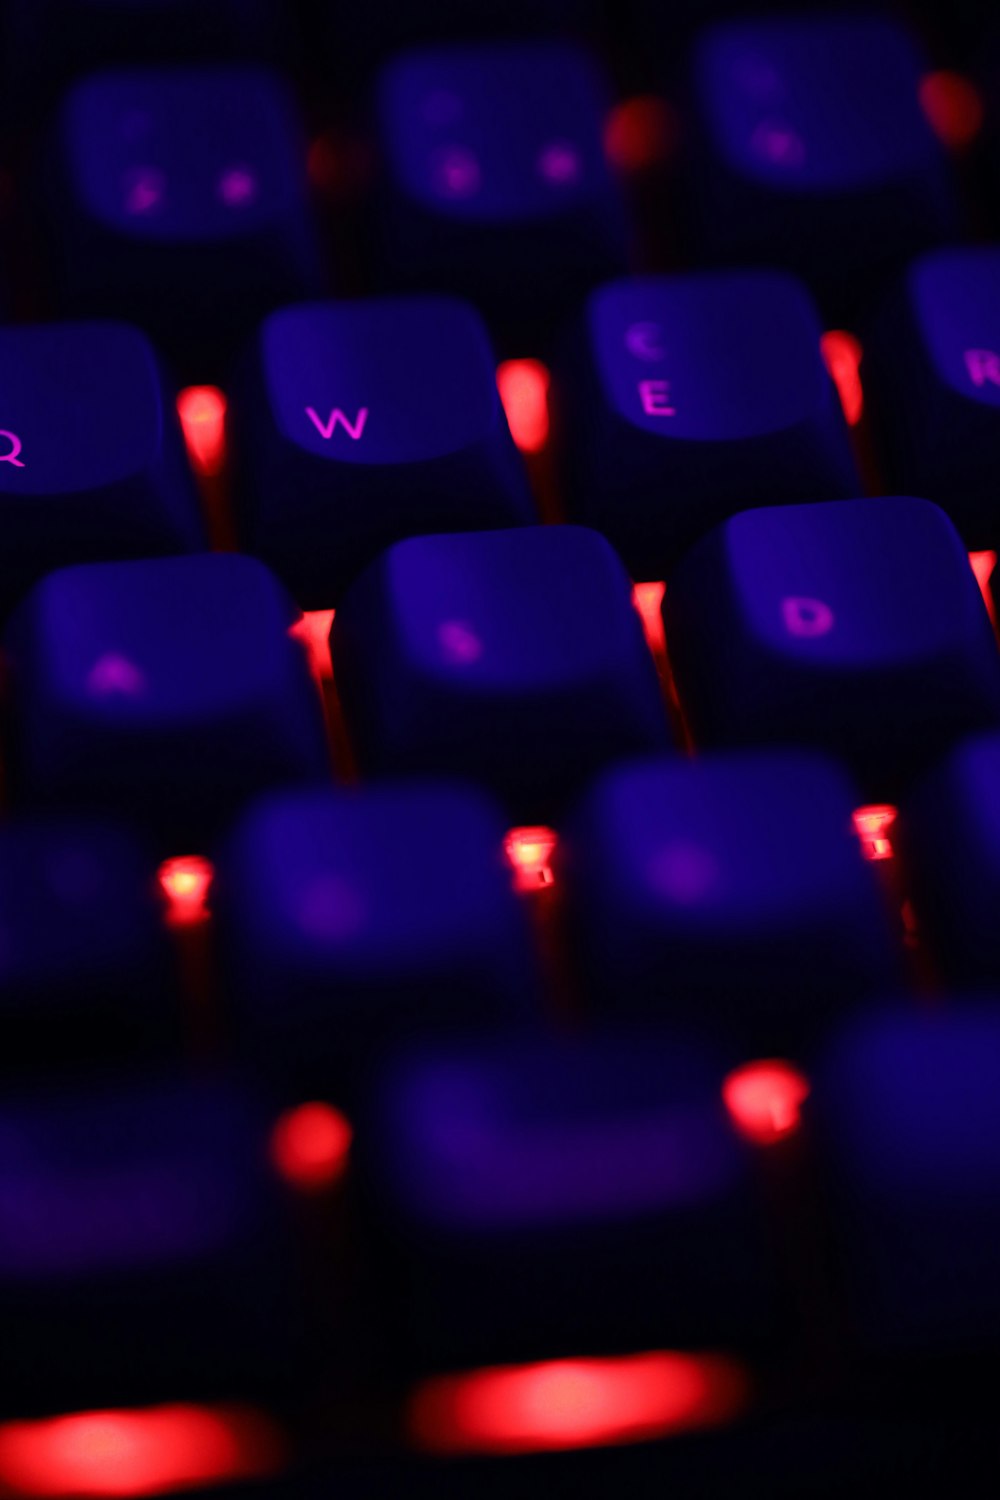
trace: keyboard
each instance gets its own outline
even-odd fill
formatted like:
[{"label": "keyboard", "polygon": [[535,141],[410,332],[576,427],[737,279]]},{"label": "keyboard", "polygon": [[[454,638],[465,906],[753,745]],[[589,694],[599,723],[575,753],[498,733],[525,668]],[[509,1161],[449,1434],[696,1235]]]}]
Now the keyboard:
[{"label": "keyboard", "polygon": [[985,5],[559,0],[368,0],[2,0],[0,26],[0,1500],[130,1500],[192,1491],[208,1500],[788,1497],[998,1493],[994,1372],[1000,1351],[1000,217],[1000,28]]}]

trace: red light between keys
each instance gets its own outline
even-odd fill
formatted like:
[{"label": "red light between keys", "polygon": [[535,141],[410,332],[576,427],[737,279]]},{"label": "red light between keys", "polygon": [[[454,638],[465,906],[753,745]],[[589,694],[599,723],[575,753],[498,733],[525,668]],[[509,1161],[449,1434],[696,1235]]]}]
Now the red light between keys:
[{"label": "red light between keys", "polygon": [[294,1187],[304,1192],[318,1192],[334,1186],[346,1174],[353,1135],[352,1128],[346,1117],[332,1106],[322,1101],[310,1101],[288,1110],[278,1120],[271,1135],[271,1159],[281,1175]]},{"label": "red light between keys", "polygon": [[548,393],[550,382],[550,372],[544,364],[534,359],[515,359],[503,362],[497,369],[497,386],[514,442],[523,453],[538,453],[545,447],[549,434]]},{"label": "red light between keys", "polygon": [[520,891],[531,891],[554,884],[552,858],[557,840],[555,832],[550,828],[543,826],[526,826],[510,830],[505,839],[505,853],[514,871],[516,889]]},{"label": "red light between keys", "polygon": [[160,889],[167,903],[167,920],[173,925],[189,925],[207,918],[207,899],[214,876],[214,870],[211,862],[199,855],[172,857],[161,864],[158,874]]},{"label": "red light between keys", "polygon": [[440,1453],[509,1454],[564,1450],[643,1441],[730,1421],[748,1401],[749,1383],[740,1364],[718,1355],[656,1351],[609,1358],[580,1358],[485,1369],[427,1379],[414,1390],[408,1403],[407,1420],[411,1440],[422,1450]]},{"label": "red light between keys", "polygon": [[140,1409],[83,1412],[39,1420],[13,1421],[0,1425],[0,1492],[23,1497],[60,1497],[65,1500],[87,1497],[137,1497],[273,1474],[282,1465],[284,1444],[276,1426],[265,1414],[245,1407],[212,1407],[176,1404]]},{"label": "red light between keys", "polygon": [[224,393],[215,386],[193,386],[180,391],[177,400],[177,408],[190,461],[196,472],[204,477],[214,477],[224,469],[226,456],[225,425],[227,402]]},{"label": "red light between keys", "polygon": [[985,116],[983,100],[977,88],[967,77],[949,70],[942,70],[927,75],[920,81],[919,100],[926,119],[943,144],[952,150],[962,150],[970,147],[981,131]]},{"label": "red light between keys", "polygon": [[755,1145],[770,1146],[797,1132],[801,1121],[801,1108],[810,1091],[809,1082],[801,1072],[787,1062],[769,1059],[746,1064],[729,1074],[723,1084],[723,1101],[736,1128]]},{"label": "red light between keys", "polygon": [[860,343],[854,335],[844,330],[830,330],[821,336],[821,353],[830,375],[836,386],[846,421],[851,426],[857,426],[862,420],[864,401],[860,367],[863,351]]}]

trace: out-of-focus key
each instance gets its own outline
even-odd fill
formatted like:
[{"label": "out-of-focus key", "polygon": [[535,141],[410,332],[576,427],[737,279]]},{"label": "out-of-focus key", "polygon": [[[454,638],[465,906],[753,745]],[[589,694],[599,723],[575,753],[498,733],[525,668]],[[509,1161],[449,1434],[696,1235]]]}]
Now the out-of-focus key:
[{"label": "out-of-focus key", "polygon": [[996,476],[1000,458],[1000,248],[975,246],[936,251],[910,265],[902,282],[866,343],[866,388],[872,396],[875,424],[890,485],[902,491],[926,495],[948,511],[970,548],[994,548],[1000,541],[1000,523],[996,503]]},{"label": "out-of-focus key", "polygon": [[202,68],[143,68],[111,70],[86,77],[71,90],[61,110],[56,134],[54,180],[45,184],[52,218],[51,249],[64,302],[71,310],[121,315],[148,328],[160,345],[200,380],[226,362],[233,343],[276,304],[322,293],[324,278],[306,200],[305,153],[295,109],[278,76],[260,67],[221,66]]},{"label": "out-of-focus key", "polygon": [[45,573],[69,563],[199,550],[207,543],[171,397],[155,354],[140,330],[116,323],[86,323],[0,329],[0,521],[3,543],[0,559],[0,605],[8,606]]},{"label": "out-of-focus key", "polygon": [[950,980],[957,984],[1000,984],[1000,840],[1000,733],[978,735],[960,744],[916,786],[904,809],[901,828],[904,852],[921,933]]},{"label": "out-of-focus key", "polygon": [[738,509],[758,504],[839,498],[857,493],[860,485],[836,391],[820,356],[821,324],[806,290],[789,275],[751,271],[664,276],[609,284],[592,293],[575,336],[569,340],[555,395],[570,511],[578,519],[603,531],[613,541],[635,578],[659,578],[693,540]]},{"label": "out-of-focus key", "polygon": [[0,1116],[0,1299],[7,1355],[0,1381],[6,1409],[57,1409],[188,1396],[239,1394],[288,1384],[297,1335],[282,1203],[267,1158],[268,1118],[257,1098],[231,1081],[195,1082],[144,1074],[89,1090],[57,1090],[6,1098]]},{"label": "out-of-focus key", "polygon": [[188,558],[81,566],[52,573],[29,594],[13,617],[6,637],[15,676],[15,749],[17,794],[24,802],[44,806],[97,807],[121,812],[149,825],[176,849],[199,845],[253,795],[281,783],[324,779],[328,774],[328,756],[318,695],[299,645],[287,635],[295,610],[273,576],[256,560],[233,555],[208,555]]},{"label": "out-of-focus key", "polygon": [[722,23],[702,34],[694,53],[694,88],[701,143],[691,164],[704,248],[727,261],[783,263],[799,271],[839,308],[862,302],[869,288],[905,257],[958,231],[957,213],[944,153],[920,107],[919,87],[924,65],[907,32],[880,16],[826,14]]},{"label": "out-of-focus key", "polygon": [[593,786],[559,844],[580,976],[598,1006],[610,1016],[656,1016],[703,1026],[713,1036],[724,1032],[752,1055],[786,1052],[812,1040],[834,1009],[900,980],[900,962],[875,876],[862,855],[852,828],[852,811],[860,800],[838,766],[806,752],[778,751],[704,757],[696,762],[649,759],[611,770]]},{"label": "out-of-focus key", "polygon": [[404,54],[385,66],[378,85],[378,122],[385,167],[382,244],[386,273],[396,283],[455,292],[475,300],[508,329],[552,325],[594,282],[623,271],[627,248],[622,206],[603,153],[602,128],[607,103],[602,81],[587,57],[568,45],[523,43],[428,49]]},{"label": "out-of-focus key", "polygon": [[605,763],[626,754],[666,748],[669,739],[665,708],[624,569],[610,545],[596,533],[574,526],[409,538],[388,550],[355,582],[338,608],[331,636],[334,668],[354,743],[364,769],[378,773],[437,773],[472,777],[488,784],[503,798],[515,822],[545,821]]},{"label": "out-of-focus key", "polygon": [[335,1070],[342,1077],[375,1047],[442,1028],[471,1031],[533,1016],[538,999],[527,927],[503,853],[505,824],[498,810],[471,788],[430,783],[373,788],[360,793],[302,792],[268,799],[247,812],[226,849],[216,887],[234,1026],[239,1040],[267,1069],[279,1069],[317,1086]]},{"label": "out-of-focus key", "polygon": [[368,1145],[362,1162],[395,1265],[382,1285],[399,1287],[398,1329],[425,1358],[480,1362],[543,1357],[594,1348],[727,1347],[767,1338],[775,1332],[775,1308],[744,1145],[729,1123],[720,1097],[726,1062],[670,1035],[656,1032],[637,1036],[595,1035],[569,1043],[496,1042],[407,1054],[379,1078],[361,1137]]},{"label": "out-of-focus key", "polygon": [[700,744],[800,743],[824,748],[846,758],[873,799],[891,799],[899,785],[965,733],[1000,723],[1000,657],[966,552],[949,519],[932,503],[914,498],[882,498],[744,511],[710,533],[679,564],[666,589],[664,617],[671,658],[683,705],[695,738]]},{"label": "out-of-focus key", "polygon": [[45,822],[22,820],[7,823],[0,834],[0,1012],[3,1018],[3,1070],[40,1063],[50,1068],[177,1046],[179,1015],[169,988],[170,969],[159,912],[153,896],[150,859],[131,833],[113,824],[72,820]]},{"label": "out-of-focus key", "polygon": [[350,579],[381,550],[408,534],[530,523],[536,516],[522,462],[512,441],[497,390],[494,358],[486,331],[474,309],[451,299],[426,297],[331,303],[285,309],[270,315],[255,338],[231,405],[238,470],[237,494],[247,546],[277,570],[304,608],[333,606]]},{"label": "out-of-focus key", "polygon": [[[815,1119],[830,1182],[832,1216],[852,1327],[865,1353],[902,1356],[911,1372],[922,1355],[964,1354],[994,1345],[1000,1329],[1000,1284],[995,1273],[1000,1244],[1000,1006],[985,1000],[978,1004],[956,1002],[920,1012],[904,1005],[855,1018],[832,1039],[817,1075],[813,1096]],[[947,1384],[938,1382],[935,1403],[946,1399]]]}]

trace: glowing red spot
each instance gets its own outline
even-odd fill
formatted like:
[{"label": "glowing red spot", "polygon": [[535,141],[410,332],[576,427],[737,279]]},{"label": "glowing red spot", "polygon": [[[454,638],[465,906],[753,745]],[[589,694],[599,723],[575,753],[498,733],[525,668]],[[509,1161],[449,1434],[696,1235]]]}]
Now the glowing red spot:
[{"label": "glowing red spot", "polygon": [[329,639],[335,612],[330,609],[304,612],[300,619],[291,627],[290,634],[304,645],[309,659],[311,669],[317,678],[330,680],[333,675]]},{"label": "glowing red spot", "polygon": [[773,1144],[795,1132],[800,1124],[801,1107],[810,1092],[809,1080],[789,1063],[779,1060],[766,1060],[749,1063],[730,1073],[723,1083],[723,1101],[737,1129],[755,1144],[765,1146]]},{"label": "glowing red spot", "polygon": [[548,393],[550,382],[550,371],[542,362],[534,359],[514,359],[502,362],[497,371],[497,386],[512,436],[520,451],[535,453],[544,448],[549,435]]},{"label": "glowing red spot", "polygon": [[207,899],[214,875],[212,863],[201,856],[191,855],[171,858],[161,864],[158,874],[159,885],[167,904],[167,917],[171,925],[191,925],[207,918]]},{"label": "glowing red spot", "polygon": [[558,837],[551,828],[544,826],[524,826],[510,830],[505,839],[505,853],[514,871],[515,885],[518,890],[527,891],[553,885],[554,879],[551,863]]},{"label": "glowing red spot", "polygon": [[407,1415],[410,1435],[417,1448],[440,1453],[523,1453],[638,1442],[728,1421],[747,1403],[748,1381],[740,1365],[722,1356],[666,1352],[651,1352],[615,1357],[570,1359],[517,1366],[491,1368],[427,1379],[410,1394]]},{"label": "glowing red spot", "polygon": [[353,1134],[349,1121],[334,1107],[323,1101],[304,1103],[285,1112],[275,1124],[271,1138],[271,1159],[281,1175],[296,1188],[309,1192],[321,1191],[335,1185],[346,1173]]},{"label": "glowing red spot", "polygon": [[276,1427],[264,1413],[241,1407],[208,1407],[176,1404],[143,1409],[95,1411],[38,1420],[8,1422],[0,1426],[0,1489],[9,1494],[32,1497],[124,1497],[152,1495],[273,1473],[281,1465],[283,1443]]},{"label": "glowing red spot", "polygon": [[942,70],[924,76],[919,85],[919,100],[928,123],[945,146],[955,150],[967,149],[975,140],[983,126],[985,113],[982,97],[970,79],[954,71]]},{"label": "glowing red spot", "polygon": [[853,814],[854,830],[862,845],[862,851],[867,859],[874,861],[888,860],[893,857],[894,851],[890,831],[898,815],[897,807],[889,804],[872,804],[857,809]]},{"label": "glowing red spot", "polygon": [[225,437],[226,397],[219,388],[212,386],[192,386],[180,391],[177,400],[177,408],[190,461],[197,473],[209,477],[219,474],[224,467],[226,447]]},{"label": "glowing red spot", "polygon": [[844,330],[832,330],[823,334],[821,340],[821,352],[829,373],[836,386],[846,421],[852,426],[858,425],[862,418],[864,401],[860,370],[863,351],[859,340],[852,334]]},{"label": "glowing red spot", "polygon": [[665,592],[665,583],[660,581],[635,584],[633,590],[633,604],[641,618],[648,645],[654,655],[664,655],[666,647],[662,615],[662,604]]},{"label": "glowing red spot", "polygon": [[668,160],[675,145],[677,130],[675,118],[666,100],[650,95],[638,95],[625,100],[616,105],[606,118],[604,128],[604,151],[609,164],[623,172],[636,173],[650,169]]},{"label": "glowing red spot", "polygon": [[990,619],[996,629],[997,623],[995,605],[990,585],[997,563],[997,553],[993,550],[969,552],[969,560],[981,592]]}]

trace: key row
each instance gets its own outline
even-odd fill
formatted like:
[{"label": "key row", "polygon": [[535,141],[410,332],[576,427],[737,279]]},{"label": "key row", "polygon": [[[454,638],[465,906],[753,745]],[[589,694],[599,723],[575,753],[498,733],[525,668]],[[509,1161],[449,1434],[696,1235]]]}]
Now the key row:
[{"label": "key row", "polygon": [[[348,1391],[372,1377],[383,1392],[422,1372],[636,1349],[715,1353],[705,1367],[729,1378],[719,1420],[753,1406],[767,1388],[766,1364],[809,1341],[795,1317],[777,1243],[781,1206],[761,1189],[761,1152],[788,1171],[803,1146],[819,1199],[818,1240],[796,1242],[805,1269],[819,1270],[841,1313],[840,1357],[847,1372],[882,1367],[899,1390],[937,1356],[953,1360],[952,1400],[965,1403],[976,1384],[970,1357],[996,1339],[1000,1319],[995,1270],[1000,1169],[1000,1003],[953,1000],[930,1015],[891,1000],[875,1003],[829,1033],[808,1077],[789,1067],[742,1066],[725,1048],[661,1024],[635,1032],[612,1028],[573,1041],[508,1037],[406,1048],[375,1073],[359,1101],[349,1172],[358,1190],[350,1208],[358,1254],[353,1264],[331,1243],[308,1264],[277,1147],[300,1119],[234,1074],[187,1078],[169,1070],[107,1080],[98,1092],[80,1085],[6,1094],[0,1113],[0,1299],[9,1354],[1,1379],[6,1410],[79,1405],[265,1394],[282,1400],[314,1382],[318,1367]],[[316,1297],[331,1284],[367,1332],[365,1346]],[[430,1408],[445,1397],[440,1383],[410,1410],[416,1432],[433,1447]],[[764,1137],[746,1100],[755,1088],[775,1125]]]},{"label": "key row", "polygon": [[[229,354],[242,328],[275,305],[328,292],[326,255],[308,204],[307,153],[293,99],[278,75],[258,65],[117,69],[85,76],[69,90],[53,125],[37,192],[45,211],[54,280],[63,309],[79,314],[119,316],[145,325],[175,358],[201,365],[197,379]],[[454,292],[470,297],[514,340],[553,330],[593,284],[625,271],[635,260],[625,198],[604,151],[611,92],[588,55],[565,43],[524,42],[419,49],[396,56],[378,72],[374,112],[380,174],[370,205],[380,286]],[[832,310],[864,306],[892,270],[920,250],[961,236],[962,224],[943,149],[921,109],[918,92],[925,67],[905,31],[879,18],[829,16],[734,24],[705,32],[695,55],[689,176],[697,259],[785,265],[805,276]]]}]

